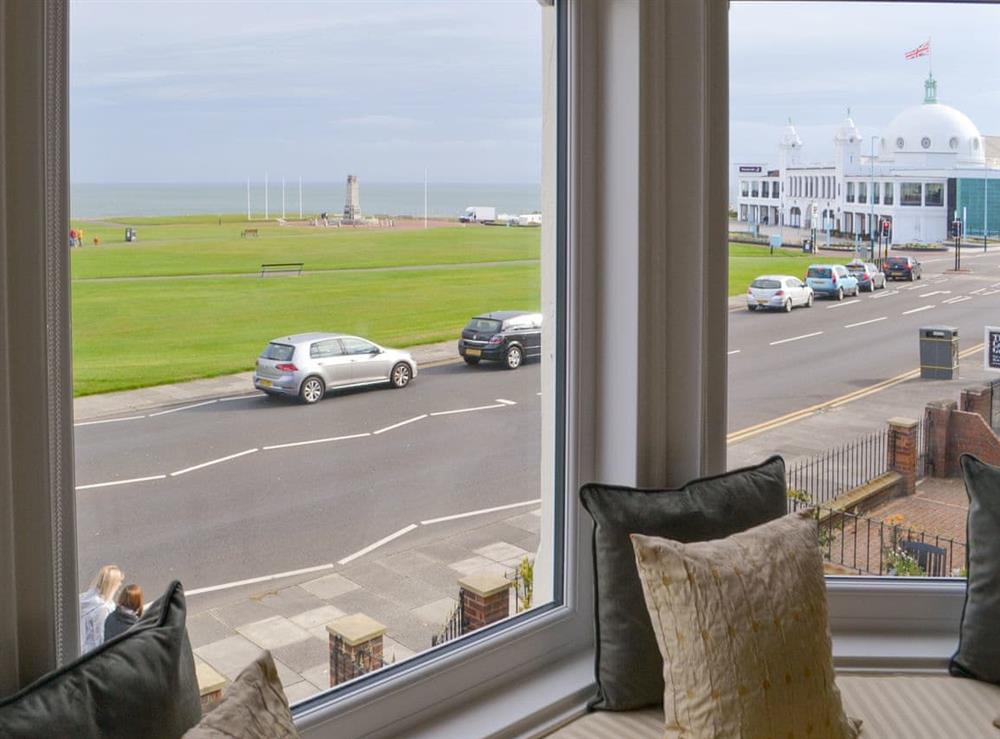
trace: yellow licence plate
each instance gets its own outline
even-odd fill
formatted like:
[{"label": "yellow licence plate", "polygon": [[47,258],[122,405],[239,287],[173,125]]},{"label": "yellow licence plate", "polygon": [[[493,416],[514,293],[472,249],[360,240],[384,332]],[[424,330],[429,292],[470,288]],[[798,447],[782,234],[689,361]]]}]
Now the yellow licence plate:
[{"label": "yellow licence plate", "polygon": [[259,379],[259,385],[265,387],[270,387],[273,385],[272,381],[265,379]]},{"label": "yellow licence plate", "polygon": [[482,350],[478,348],[466,348],[466,356],[471,356],[478,357],[482,355]]},{"label": "yellow licence plate", "polygon": [[758,299],[758,304],[765,305],[769,302],[767,299]]}]

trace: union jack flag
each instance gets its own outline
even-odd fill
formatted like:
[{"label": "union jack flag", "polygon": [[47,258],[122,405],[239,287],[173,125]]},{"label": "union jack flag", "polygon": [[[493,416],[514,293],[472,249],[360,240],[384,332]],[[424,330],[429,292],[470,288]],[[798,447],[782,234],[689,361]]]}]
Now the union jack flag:
[{"label": "union jack flag", "polygon": [[931,53],[930,46],[930,39],[916,48],[905,53],[905,59],[911,60]]}]

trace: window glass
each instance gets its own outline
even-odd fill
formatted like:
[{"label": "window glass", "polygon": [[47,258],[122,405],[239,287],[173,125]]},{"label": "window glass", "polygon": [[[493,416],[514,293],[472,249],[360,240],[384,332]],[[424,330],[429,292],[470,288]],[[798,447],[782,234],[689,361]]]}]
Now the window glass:
[{"label": "window glass", "polygon": [[858,203],[867,203],[867,183],[861,181],[858,185]]},{"label": "window glass", "polygon": [[854,193],[855,189],[855,182],[847,182],[847,187],[846,202],[854,202],[855,197]]},{"label": "window glass", "polygon": [[943,195],[944,191],[944,187],[942,183],[926,183],[925,201],[925,205],[932,206],[939,206],[944,204]]},{"label": "window glass", "polygon": [[873,204],[879,204],[880,200],[880,183],[874,181],[873,186]]},{"label": "window glass", "polygon": [[900,185],[900,203],[904,206],[921,206],[922,187],[921,183],[907,182],[902,182]]},{"label": "window glass", "polygon": [[741,194],[745,197],[749,195],[749,182],[744,179],[741,183]]},{"label": "window glass", "polygon": [[761,197],[766,198],[770,196],[769,191],[770,184],[769,181],[762,181],[761,186]]},{"label": "window glass", "polygon": [[751,184],[751,197],[759,197],[759,182],[755,180]]},{"label": "window glass", "polygon": [[[524,328],[556,318],[562,262],[556,256],[556,155],[555,57],[554,13],[533,0],[465,4],[444,0],[325,1],[297,3],[147,1],[111,3],[70,2],[70,185],[74,391],[78,398],[75,434],[79,581],[87,584],[105,564],[121,568],[124,585],[139,585],[147,603],[178,578],[187,590],[187,622],[196,660],[230,681],[261,649],[270,649],[291,703],[455,643],[480,628],[561,601],[555,563],[561,562],[562,531],[555,530],[558,408],[555,345],[526,340],[521,352],[464,343],[463,329],[490,335],[501,326],[486,313],[525,312],[514,324]],[[492,593],[484,613],[472,614],[470,576]],[[346,617],[371,627],[359,642]],[[543,301],[542,262],[552,270]],[[352,361],[314,361],[343,354]]]},{"label": "window glass", "polygon": [[828,267],[809,267],[807,273],[807,277],[829,279],[831,276],[831,269]]},{"label": "window glass", "polygon": [[885,182],[885,190],[884,203],[887,205],[892,205],[894,201],[893,191],[894,193],[893,183],[889,182]]},{"label": "window glass", "polygon": [[762,289],[777,289],[781,286],[778,280],[771,279],[760,278],[755,280],[751,283],[751,287]]}]

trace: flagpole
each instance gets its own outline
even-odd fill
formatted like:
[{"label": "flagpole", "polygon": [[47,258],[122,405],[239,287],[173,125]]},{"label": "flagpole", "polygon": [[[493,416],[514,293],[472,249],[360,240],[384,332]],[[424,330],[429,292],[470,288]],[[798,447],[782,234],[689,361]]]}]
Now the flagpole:
[{"label": "flagpole", "polygon": [[929,35],[928,40],[928,54],[929,70],[929,74],[932,78],[933,75],[932,64],[932,51],[931,38]]}]

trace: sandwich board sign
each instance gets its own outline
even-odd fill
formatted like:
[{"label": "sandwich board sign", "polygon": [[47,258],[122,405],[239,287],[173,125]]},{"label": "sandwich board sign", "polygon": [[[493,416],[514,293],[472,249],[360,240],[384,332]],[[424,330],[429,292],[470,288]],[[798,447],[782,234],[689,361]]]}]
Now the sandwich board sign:
[{"label": "sandwich board sign", "polygon": [[1000,371],[1000,327],[996,326],[986,326],[984,334],[984,368],[987,370]]}]

